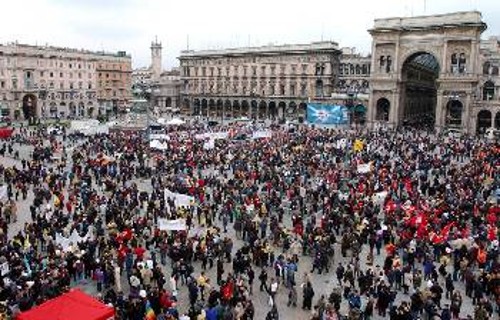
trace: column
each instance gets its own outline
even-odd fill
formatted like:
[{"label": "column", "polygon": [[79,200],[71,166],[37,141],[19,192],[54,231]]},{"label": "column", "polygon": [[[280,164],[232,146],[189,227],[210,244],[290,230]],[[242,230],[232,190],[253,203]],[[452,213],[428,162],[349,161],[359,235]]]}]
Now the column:
[{"label": "column", "polygon": [[470,92],[469,94],[468,92],[465,100],[465,104],[463,106],[461,122],[462,122],[462,126],[466,131],[466,132],[470,133],[469,121],[466,120],[470,118],[471,109],[472,111],[471,105],[472,101]]},{"label": "column", "polygon": [[444,125],[443,120],[444,115],[443,114],[443,91],[439,90],[437,93],[436,109],[435,118],[435,127],[439,133],[441,131]]}]

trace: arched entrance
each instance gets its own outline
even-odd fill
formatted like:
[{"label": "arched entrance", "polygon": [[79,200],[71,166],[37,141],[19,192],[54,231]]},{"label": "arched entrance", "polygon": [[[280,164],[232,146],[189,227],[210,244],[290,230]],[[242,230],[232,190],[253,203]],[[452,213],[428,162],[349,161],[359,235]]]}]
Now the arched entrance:
[{"label": "arched entrance", "polygon": [[297,104],[293,101],[289,103],[287,110],[286,117],[290,119],[294,119],[297,114]]},{"label": "arched entrance", "polygon": [[256,100],[252,100],[251,103],[251,111],[250,109],[251,114],[250,118],[255,120],[259,118],[258,111],[258,102]]},{"label": "arched entrance", "polygon": [[495,129],[500,129],[500,111],[496,113],[495,118],[495,125],[494,123]]},{"label": "arched entrance", "polygon": [[23,98],[22,103],[22,107],[23,115],[25,120],[29,120],[34,118],[38,115],[36,115],[37,105],[37,99],[35,95],[31,94],[26,94]]},{"label": "arched entrance", "polygon": [[212,119],[216,117],[217,113],[215,100],[214,99],[210,99],[208,105],[208,114],[207,114],[210,119]]},{"label": "arched entrance", "polygon": [[285,113],[286,103],[282,101],[278,103],[278,108],[277,113],[278,111],[277,117],[280,119],[284,119],[285,117]]},{"label": "arched entrance", "polygon": [[380,98],[377,102],[376,107],[376,120],[379,121],[389,122],[390,107],[390,103],[388,99],[384,98]]},{"label": "arched entrance", "polygon": [[481,134],[485,133],[486,129],[491,127],[492,113],[488,110],[482,110],[478,113],[477,117],[476,134]]},{"label": "arched entrance", "polygon": [[85,114],[85,106],[83,102],[80,102],[78,105],[78,117],[83,117],[87,116]]},{"label": "arched entrance", "polygon": [[184,99],[183,103],[181,107],[182,107],[182,110],[184,114],[188,114],[190,110],[190,100],[188,99]]},{"label": "arched entrance", "polygon": [[299,122],[301,123],[305,121],[307,112],[307,104],[303,102],[299,104],[298,108],[298,112]]},{"label": "arched entrance", "polygon": [[234,100],[233,103],[233,117],[235,118],[239,118],[241,115],[241,111],[240,104],[238,100]]},{"label": "arched entrance", "polygon": [[240,116],[243,117],[247,117],[249,116],[249,112],[250,106],[247,100],[243,100],[241,104],[241,112]]},{"label": "arched entrance", "polygon": [[457,127],[457,128],[461,127],[462,123],[462,117],[463,105],[461,101],[459,100],[453,100],[449,101],[446,107],[446,115],[445,122],[447,127]]},{"label": "arched entrance", "polygon": [[203,117],[208,117],[208,101],[206,99],[202,99],[201,102],[201,114],[199,114]]},{"label": "arched entrance", "polygon": [[197,116],[201,115],[201,103],[199,99],[195,99],[193,103],[193,116]]},{"label": "arched entrance", "polygon": [[268,118],[267,109],[267,103],[265,101],[261,101],[259,104],[258,114],[258,118],[262,119],[266,119]]},{"label": "arched entrance", "polygon": [[218,99],[216,103],[216,113],[217,119],[223,119],[223,101],[220,99]]},{"label": "arched entrance", "polygon": [[274,101],[270,101],[272,102],[269,102],[268,109],[270,119],[274,120],[272,121],[276,120],[277,114],[278,114],[276,104]]},{"label": "arched entrance", "polygon": [[232,118],[233,116],[232,111],[231,104],[230,100],[225,100],[224,105],[224,118]]},{"label": "arched entrance", "polygon": [[437,58],[432,54],[425,52],[417,52],[406,59],[402,67],[401,100],[399,114],[400,119],[403,125],[415,127],[422,129],[426,128],[429,129],[434,127],[436,114],[437,94],[437,83],[436,81],[439,76],[440,68]]}]

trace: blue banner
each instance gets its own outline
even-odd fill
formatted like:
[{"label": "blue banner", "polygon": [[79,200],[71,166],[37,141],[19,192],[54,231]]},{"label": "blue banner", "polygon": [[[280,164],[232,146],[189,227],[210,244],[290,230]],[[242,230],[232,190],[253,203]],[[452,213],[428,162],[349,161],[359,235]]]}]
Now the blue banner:
[{"label": "blue banner", "polygon": [[349,120],[348,111],[345,106],[335,105],[307,104],[307,119],[308,123],[315,124],[347,124]]}]

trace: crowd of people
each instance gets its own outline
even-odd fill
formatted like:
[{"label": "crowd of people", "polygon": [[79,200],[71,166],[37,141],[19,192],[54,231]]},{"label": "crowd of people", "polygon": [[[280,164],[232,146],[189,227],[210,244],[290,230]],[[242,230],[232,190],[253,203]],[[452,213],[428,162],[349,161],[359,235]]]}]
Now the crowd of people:
[{"label": "crowd of people", "polygon": [[[412,130],[344,131],[306,126],[273,126],[262,128],[255,124],[210,127],[197,123],[166,128],[167,144],[163,151],[152,149],[142,132],[118,131],[88,138],[69,131],[62,136],[48,135],[44,130],[22,129],[9,141],[0,142],[3,159],[11,158],[15,165],[0,165],[5,191],[0,203],[0,301],[6,315],[13,317],[78,285],[116,309],[116,319],[246,320],[255,319],[298,319],[330,320],[335,319],[494,319],[500,312],[500,269],[498,257],[498,225],[500,186],[500,144],[470,136],[456,138]],[[182,221],[185,226],[172,230],[159,230],[159,220]],[[211,132],[230,132],[224,137],[207,144]],[[177,201],[175,194],[189,197],[189,203]],[[256,130],[267,133],[251,138]]]}]

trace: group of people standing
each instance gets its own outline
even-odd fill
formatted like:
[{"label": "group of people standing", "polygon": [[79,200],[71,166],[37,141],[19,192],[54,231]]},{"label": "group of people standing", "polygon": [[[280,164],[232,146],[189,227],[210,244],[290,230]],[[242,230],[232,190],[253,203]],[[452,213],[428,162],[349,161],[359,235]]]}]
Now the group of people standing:
[{"label": "group of people standing", "polygon": [[[116,309],[116,319],[243,319],[418,319],[460,319],[469,315],[478,320],[498,317],[500,301],[498,246],[498,226],[500,178],[500,144],[470,136],[456,138],[410,130],[349,132],[311,127],[237,125],[208,128],[199,123],[166,128],[169,139],[166,150],[153,150],[140,132],[119,131],[88,138],[71,132],[58,137],[39,130],[24,130],[4,145],[11,155],[8,166],[3,160],[0,172],[7,191],[1,202],[0,299],[7,315],[15,315],[79,285]],[[219,138],[208,147],[201,135],[211,131],[240,133],[243,139]],[[182,221],[182,227],[167,230],[159,228],[159,220]],[[267,134],[251,139],[251,131],[266,130]]]}]

